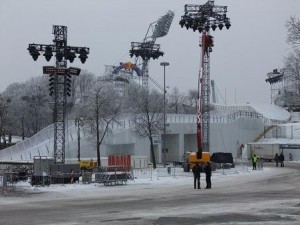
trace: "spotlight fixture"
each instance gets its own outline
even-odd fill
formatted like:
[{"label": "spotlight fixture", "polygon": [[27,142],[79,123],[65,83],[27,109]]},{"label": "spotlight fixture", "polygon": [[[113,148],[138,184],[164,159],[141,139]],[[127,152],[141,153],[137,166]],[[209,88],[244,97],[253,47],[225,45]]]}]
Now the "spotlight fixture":
[{"label": "spotlight fixture", "polygon": [[212,24],[211,27],[213,31],[215,31],[217,27],[217,25],[216,24]]},{"label": "spotlight fixture", "polygon": [[228,21],[226,24],[225,22],[225,26],[228,30],[229,29],[231,25]]},{"label": "spotlight fixture", "polygon": [[210,27],[211,26],[207,25],[204,27],[207,32],[209,32],[210,28]]},{"label": "spotlight fixture", "polygon": [[66,52],[65,56],[66,54],[66,59],[70,61],[72,64],[73,62],[76,57],[76,55],[74,51],[70,51],[72,50],[69,48],[67,48]]},{"label": "spotlight fixture", "polygon": [[56,58],[58,62],[61,62],[62,61],[64,56],[62,52],[58,51],[56,54]]},{"label": "spotlight fixture", "polygon": [[182,19],[179,21],[179,25],[183,28],[183,27],[185,23],[184,19]]},{"label": "spotlight fixture", "polygon": [[80,50],[80,56],[79,57],[82,63],[84,64],[87,58],[88,58],[87,53],[87,51],[83,48],[81,49]]},{"label": "spotlight fixture", "polygon": [[28,50],[34,61],[35,61],[39,58],[38,57],[40,54],[36,47],[34,46],[30,46],[29,45]]},{"label": "spotlight fixture", "polygon": [[199,26],[198,29],[199,32],[201,33],[203,31],[203,27]]},{"label": "spotlight fixture", "polygon": [[43,55],[47,61],[51,61],[50,60],[53,55],[51,46],[46,46],[45,51],[45,53]]},{"label": "spotlight fixture", "polygon": [[193,23],[192,28],[194,32],[196,31],[198,26],[196,25],[198,24],[194,24]]}]

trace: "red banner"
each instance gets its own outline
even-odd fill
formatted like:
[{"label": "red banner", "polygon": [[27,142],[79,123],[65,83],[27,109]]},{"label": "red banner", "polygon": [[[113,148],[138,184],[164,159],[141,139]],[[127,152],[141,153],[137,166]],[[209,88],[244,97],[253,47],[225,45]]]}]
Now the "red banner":
[{"label": "red banner", "polygon": [[108,166],[127,167],[130,167],[131,165],[131,155],[109,155],[108,158]]}]

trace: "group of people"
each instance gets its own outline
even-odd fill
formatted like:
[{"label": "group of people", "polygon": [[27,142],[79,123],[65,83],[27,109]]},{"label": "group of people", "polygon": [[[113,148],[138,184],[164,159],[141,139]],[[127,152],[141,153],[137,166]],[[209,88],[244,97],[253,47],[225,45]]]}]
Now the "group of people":
[{"label": "group of people", "polygon": [[[194,173],[194,189],[199,188],[197,189],[201,189],[200,184],[200,177],[201,172],[204,172],[206,175],[206,189],[210,189],[211,187],[211,178],[212,170],[210,162],[208,161],[203,169],[199,163],[196,163],[192,169],[193,175]],[[277,168],[280,162],[280,167],[284,167],[284,156],[282,151],[279,156],[278,152],[277,154],[276,152],[275,157],[274,159],[276,163],[276,166]],[[252,158],[252,162],[253,170],[256,170],[257,168],[257,162],[259,158],[258,157],[255,153]]]},{"label": "group of people", "polygon": [[277,152],[275,155],[275,158],[274,159],[276,163],[276,166],[277,168],[280,162],[280,167],[284,167],[284,156],[282,151],[279,156]]},{"label": "group of people", "polygon": [[[282,151],[280,154],[276,153],[274,159],[276,163],[276,167],[278,167],[280,162],[280,166],[280,167],[284,167],[284,155]],[[252,163],[253,169],[251,170],[256,170],[257,168],[256,163],[257,165],[258,158],[259,157],[254,154],[252,158]]]},{"label": "group of people", "polygon": [[211,171],[212,171],[210,162],[208,161],[203,169],[199,163],[196,163],[192,169],[192,171],[194,175],[194,189],[199,188],[197,189],[201,189],[200,184],[200,173],[204,171],[206,175],[206,189],[210,189],[211,187]]}]

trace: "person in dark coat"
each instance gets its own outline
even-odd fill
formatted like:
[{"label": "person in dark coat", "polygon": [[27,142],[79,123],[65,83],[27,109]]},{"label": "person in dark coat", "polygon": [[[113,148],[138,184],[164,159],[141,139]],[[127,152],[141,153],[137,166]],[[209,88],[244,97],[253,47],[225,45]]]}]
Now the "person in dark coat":
[{"label": "person in dark coat", "polygon": [[200,165],[198,164],[200,163],[196,163],[194,167],[193,166],[192,171],[194,175],[194,189],[196,189],[196,182],[197,184],[198,189],[202,189],[200,187],[200,174],[202,171],[202,169]]},{"label": "person in dark coat", "polygon": [[280,155],[279,154],[280,167],[284,167],[284,156],[282,151]]},{"label": "person in dark coat", "polygon": [[275,155],[274,161],[275,159],[276,164],[276,168],[277,166],[278,168],[279,156],[277,152]]},{"label": "person in dark coat", "polygon": [[206,189],[210,189],[211,187],[211,171],[212,171],[210,162],[208,161],[205,167],[204,166],[204,171],[206,175]]}]

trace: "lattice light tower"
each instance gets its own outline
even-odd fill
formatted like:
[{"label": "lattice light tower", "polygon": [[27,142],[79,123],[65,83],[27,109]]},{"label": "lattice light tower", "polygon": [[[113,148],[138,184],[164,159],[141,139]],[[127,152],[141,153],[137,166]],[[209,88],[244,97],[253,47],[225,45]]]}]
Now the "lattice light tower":
[{"label": "lattice light tower", "polygon": [[168,11],[168,13],[160,18],[160,19],[150,24],[144,39],[143,42],[131,42],[131,49],[129,52],[131,57],[135,56],[136,58],[136,64],[139,57],[143,58],[142,59],[142,85],[148,87],[149,70],[148,66],[150,58],[154,59],[158,59],[159,57],[164,55],[164,53],[160,50],[160,46],[159,44],[155,44],[156,39],[167,35],[174,17],[174,12],[170,11]]},{"label": "lattice light tower", "polygon": [[89,53],[89,48],[85,47],[75,47],[67,45],[67,26],[53,25],[53,31],[54,37],[53,44],[48,45],[44,44],[29,44],[28,50],[35,62],[39,58],[40,52],[44,52],[45,59],[49,62],[55,52],[56,63],[55,66],[47,66],[43,67],[43,73],[50,75],[49,84],[49,93],[54,99],[54,111],[53,115],[54,129],[54,162],[64,164],[65,160],[65,121],[67,97],[71,95],[71,75],[79,75],[81,69],[72,67],[67,68],[67,59],[72,63],[76,57],[76,54],[79,54],[79,57],[82,63],[85,63]]},{"label": "lattice light tower", "polygon": [[275,69],[271,72],[267,73],[268,78],[265,81],[269,83],[270,83],[271,87],[271,104],[275,104],[275,99],[277,96],[279,92],[283,90],[283,76],[284,74],[280,72],[276,69]]},{"label": "lattice light tower", "polygon": [[231,26],[230,19],[226,16],[227,10],[227,6],[218,6],[214,4],[214,1],[209,1],[202,5],[186,4],[184,7],[184,14],[181,18],[179,24],[187,29],[191,28],[194,32],[197,31],[202,33],[201,42],[202,52],[201,69],[199,73],[198,99],[197,132],[197,144],[198,148],[197,157],[202,159],[202,151],[209,151],[210,125],[210,52],[212,52],[213,42],[213,37],[208,33],[212,29],[214,32],[218,27],[221,31],[225,25],[228,30]]}]

